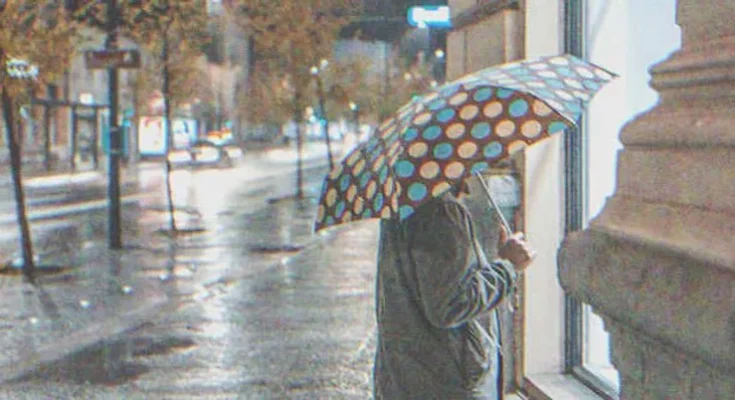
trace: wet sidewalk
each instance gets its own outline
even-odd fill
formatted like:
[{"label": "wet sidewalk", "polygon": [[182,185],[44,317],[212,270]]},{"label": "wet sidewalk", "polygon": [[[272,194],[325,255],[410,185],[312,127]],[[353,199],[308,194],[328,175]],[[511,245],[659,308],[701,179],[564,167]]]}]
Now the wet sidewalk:
[{"label": "wet sidewalk", "polygon": [[[250,191],[222,194],[222,205],[180,219],[182,228],[204,226],[205,232],[171,238],[155,233],[165,223],[165,215],[135,208],[125,216],[127,249],[117,253],[104,249],[104,216],[90,226],[79,227],[65,236],[75,239],[63,253],[45,261],[78,265],[73,272],[43,279],[41,288],[33,288],[12,277],[0,277],[0,347],[0,376],[6,381],[0,390],[0,398],[171,399],[369,398],[374,326],[374,280],[377,224],[369,222],[338,228],[321,235],[311,233],[316,200],[286,201],[249,208],[248,201],[263,204],[267,196],[287,191],[290,181],[265,191],[253,186]],[[308,179],[308,194],[316,194],[323,171],[314,171]]]}]

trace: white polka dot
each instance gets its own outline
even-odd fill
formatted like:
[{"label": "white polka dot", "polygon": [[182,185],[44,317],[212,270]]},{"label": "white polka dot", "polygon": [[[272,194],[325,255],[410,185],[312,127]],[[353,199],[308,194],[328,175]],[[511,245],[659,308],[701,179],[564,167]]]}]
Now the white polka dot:
[{"label": "white polka dot", "polygon": [[501,85],[509,85],[516,84],[518,81],[515,79],[502,79],[498,81]]},{"label": "white polka dot", "polygon": [[569,60],[563,57],[555,57],[549,60],[549,61],[551,64],[563,66],[569,64]]},{"label": "white polka dot", "polygon": [[497,101],[493,101],[485,106],[483,110],[483,114],[487,117],[490,118],[494,118],[500,115],[503,111],[503,104]]},{"label": "white polka dot", "polygon": [[566,84],[572,88],[577,89],[582,89],[584,88],[582,83],[579,81],[575,79],[570,78],[566,78],[564,81]]},{"label": "white polka dot", "polygon": [[538,75],[545,78],[554,78],[558,77],[557,73],[553,71],[549,70],[546,70],[538,72]]},{"label": "white polka dot", "polygon": [[542,131],[542,126],[537,120],[531,120],[526,122],[522,125],[521,130],[523,136],[530,138],[534,138],[538,136]]},{"label": "white polka dot", "polygon": [[495,128],[496,134],[501,137],[507,137],[511,135],[515,132],[515,122],[508,120],[504,120],[497,124]]},{"label": "white polka dot", "polygon": [[465,168],[463,164],[459,162],[453,162],[448,164],[444,170],[444,174],[447,178],[452,180],[460,178],[464,172]]},{"label": "white polka dot", "polygon": [[560,97],[561,99],[569,101],[574,99],[574,96],[568,92],[564,90],[559,89],[555,91],[556,95]]},{"label": "white polka dot", "polygon": [[542,101],[538,100],[535,100],[533,104],[533,110],[536,115],[542,117],[550,115],[553,111],[547,104]]},{"label": "white polka dot", "polygon": [[607,81],[612,80],[613,76],[604,70],[598,69],[596,71],[595,69],[595,74],[601,79]]},{"label": "white polka dot", "polygon": [[469,120],[474,118],[478,115],[479,111],[478,107],[474,105],[466,105],[461,109],[460,113],[460,117],[464,120]]},{"label": "white polka dot", "polygon": [[539,70],[544,70],[549,68],[548,64],[542,63],[536,63],[528,66],[530,69],[538,71]]},{"label": "white polka dot", "polygon": [[595,77],[594,73],[589,70],[589,69],[582,67],[577,67],[576,70],[576,72],[580,75],[585,78],[593,78]]},{"label": "white polka dot", "polygon": [[433,179],[439,174],[440,168],[439,164],[434,161],[430,161],[421,166],[420,171],[420,175],[425,179]]},{"label": "white polka dot", "polygon": [[573,93],[575,97],[585,101],[589,100],[591,98],[590,95],[585,92],[581,91],[574,91]]},{"label": "white polka dot", "polygon": [[459,156],[464,159],[470,159],[476,155],[478,148],[476,144],[472,142],[465,142],[459,146],[457,152]]},{"label": "white polka dot", "polygon": [[548,100],[547,103],[552,109],[557,110],[563,110],[564,108],[562,104],[557,101],[553,100]]},{"label": "white polka dot", "polygon": [[464,124],[460,123],[454,123],[447,128],[446,133],[447,137],[451,139],[457,139],[461,137],[465,134],[466,130],[466,128]]},{"label": "white polka dot", "polygon": [[454,106],[457,106],[462,104],[466,102],[468,98],[468,94],[466,92],[462,92],[456,94],[450,98],[449,103]]},{"label": "white polka dot", "polygon": [[428,145],[422,142],[418,142],[411,145],[408,150],[408,154],[412,157],[414,158],[418,158],[422,157],[426,155],[428,151]]},{"label": "white polka dot", "polygon": [[543,82],[536,81],[532,81],[527,83],[527,86],[535,88],[545,88],[547,85]]},{"label": "white polka dot", "polygon": [[432,116],[432,114],[428,112],[419,115],[414,118],[413,123],[417,125],[424,125],[430,121]]}]

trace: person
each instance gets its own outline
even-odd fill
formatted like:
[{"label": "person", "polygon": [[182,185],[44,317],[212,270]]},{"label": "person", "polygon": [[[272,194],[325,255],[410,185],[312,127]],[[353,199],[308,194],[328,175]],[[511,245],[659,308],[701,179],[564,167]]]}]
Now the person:
[{"label": "person", "polygon": [[[375,399],[499,399],[501,390],[498,386],[499,355],[497,307],[514,291],[517,272],[525,269],[536,255],[521,234],[510,235],[501,229],[499,242],[498,259],[488,262],[475,234],[474,224],[461,198],[468,193],[468,183],[462,182],[450,192],[420,207],[404,221],[381,220],[376,296],[376,313],[378,329],[377,346],[373,375],[373,394]],[[480,321],[490,312],[490,332],[486,331]]]}]

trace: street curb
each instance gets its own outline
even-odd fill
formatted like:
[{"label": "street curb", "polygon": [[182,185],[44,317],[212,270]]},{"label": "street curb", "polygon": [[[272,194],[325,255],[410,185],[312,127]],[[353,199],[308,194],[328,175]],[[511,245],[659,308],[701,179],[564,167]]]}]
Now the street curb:
[{"label": "street curb", "polygon": [[115,336],[142,326],[147,322],[158,317],[159,315],[172,312],[179,306],[178,302],[174,301],[166,295],[156,301],[126,313],[120,314],[101,322],[92,324],[78,331],[43,346],[31,355],[9,365],[0,365],[0,384],[11,383],[20,379],[42,366],[52,363],[80,350],[98,343]]}]

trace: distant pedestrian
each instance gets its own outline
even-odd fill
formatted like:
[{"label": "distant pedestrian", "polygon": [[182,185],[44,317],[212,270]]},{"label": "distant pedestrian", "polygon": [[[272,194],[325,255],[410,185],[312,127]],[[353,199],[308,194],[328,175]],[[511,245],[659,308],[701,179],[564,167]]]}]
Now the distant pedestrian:
[{"label": "distant pedestrian", "polygon": [[[426,204],[404,221],[382,220],[378,262],[377,295],[378,346],[374,370],[374,397],[379,400],[412,399],[498,399],[502,388],[498,386],[499,363],[498,320],[496,307],[515,290],[516,271],[524,270],[535,256],[520,234],[510,236],[501,229],[498,258],[489,263],[475,235],[474,224],[466,207],[461,200],[468,187],[463,181],[453,191]],[[481,325],[480,318],[490,312],[490,333]]]}]

